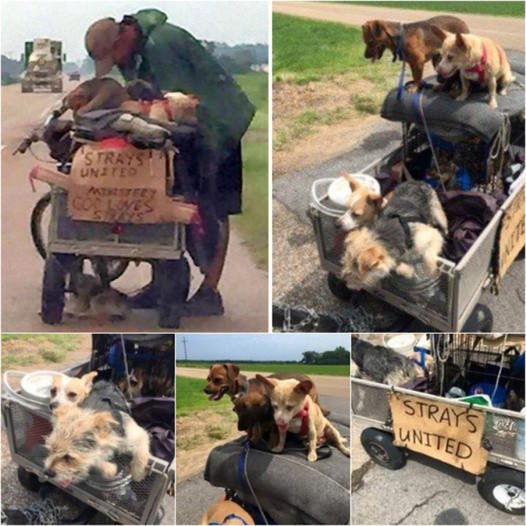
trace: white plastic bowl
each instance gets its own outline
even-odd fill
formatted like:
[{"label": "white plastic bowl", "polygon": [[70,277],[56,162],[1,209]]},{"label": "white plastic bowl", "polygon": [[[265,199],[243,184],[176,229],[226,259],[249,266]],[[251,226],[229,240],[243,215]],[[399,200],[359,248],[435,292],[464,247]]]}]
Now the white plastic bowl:
[{"label": "white plastic bowl", "polygon": [[410,333],[400,333],[402,334],[386,335],[384,337],[384,342],[385,346],[403,355],[407,355],[413,352],[415,346],[417,342],[415,335]]},{"label": "white plastic bowl", "polygon": [[48,401],[50,396],[50,389],[52,382],[54,376],[61,376],[67,378],[67,375],[57,371],[34,371],[36,372],[29,373],[23,376],[20,383],[21,390],[23,395],[37,402],[41,402],[43,403]]},{"label": "white plastic bowl", "polygon": [[[352,192],[349,183],[345,177],[339,177],[330,184],[328,191],[328,197],[331,202],[341,207],[346,208],[347,206],[348,200]],[[357,174],[352,174],[353,178],[354,178],[369,188],[373,192],[379,194],[381,193],[380,186],[376,178],[367,174],[359,173]]]}]

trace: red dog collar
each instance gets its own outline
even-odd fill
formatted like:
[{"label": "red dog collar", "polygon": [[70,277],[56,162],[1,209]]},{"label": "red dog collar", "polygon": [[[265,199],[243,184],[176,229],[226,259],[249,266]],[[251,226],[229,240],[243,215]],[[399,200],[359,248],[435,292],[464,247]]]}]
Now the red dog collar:
[{"label": "red dog collar", "polygon": [[[482,86],[485,82],[485,67],[487,63],[487,51],[484,45],[482,47],[482,55],[479,63],[478,63],[473,67],[464,71],[471,73],[476,73],[478,76],[478,81]],[[500,49],[499,51],[499,59],[500,57]]]},{"label": "red dog collar", "polygon": [[302,437],[308,435],[309,423],[309,403],[306,399],[305,404],[300,412],[294,416],[294,418],[301,417],[302,421],[300,430],[298,434]]}]

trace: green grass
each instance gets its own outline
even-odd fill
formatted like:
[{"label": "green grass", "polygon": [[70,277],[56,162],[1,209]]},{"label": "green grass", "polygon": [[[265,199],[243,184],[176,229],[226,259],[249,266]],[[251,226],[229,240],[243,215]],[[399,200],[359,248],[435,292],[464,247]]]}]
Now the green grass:
[{"label": "green grass", "polygon": [[278,151],[283,150],[290,142],[308,135],[319,125],[331,125],[345,118],[350,113],[350,106],[346,107],[339,107],[324,112],[320,112],[315,110],[307,110],[296,117],[285,127],[275,132],[273,139],[274,148]]},{"label": "green grass", "polygon": [[448,1],[444,2],[434,1],[418,1],[414,2],[394,1],[376,1],[372,2],[360,1],[351,1],[346,3],[387,7],[409,9],[413,9],[457,13],[467,13],[488,15],[501,16],[524,17],[524,2],[502,2],[498,1],[482,2],[467,1],[463,2]]},{"label": "green grass", "polygon": [[55,363],[61,363],[66,359],[68,352],[76,350],[81,342],[81,338],[77,335],[65,334],[4,334],[1,339],[4,344],[9,344],[9,351],[7,346],[4,346],[2,352],[2,364],[4,367],[9,366],[24,366],[34,364],[41,361]]},{"label": "green grass", "polygon": [[[346,364],[338,365],[311,365],[295,363],[281,363],[271,362],[267,363],[261,362],[238,362],[234,362],[240,367],[241,371],[268,372],[291,372],[316,375],[349,376],[350,372],[350,365]],[[211,362],[199,362],[185,361],[177,360],[177,367],[208,368]],[[180,379],[197,382],[201,390],[201,395],[204,399],[206,403],[202,404],[196,398],[197,408],[205,408],[208,402],[202,392],[204,381],[177,376],[178,383]],[[179,397],[179,385],[177,388],[177,397]]]},{"label": "green grass", "polygon": [[255,116],[243,140],[242,146],[244,171],[243,180],[243,214],[232,217],[232,223],[247,245],[256,263],[260,268],[267,269],[268,265],[268,178],[269,174],[268,157],[268,74],[255,72],[235,76],[238,82],[257,109]]},{"label": "green grass", "polygon": [[205,410],[209,409],[218,412],[232,412],[231,402],[229,398],[224,398],[216,402],[211,402],[203,392],[205,384],[204,380],[179,376],[176,376],[176,413],[178,417],[187,415],[199,410]]},{"label": "green grass", "polygon": [[292,80],[299,84],[312,80],[318,80],[323,76],[337,73],[346,72],[351,68],[360,67],[364,63],[361,53],[356,52],[362,45],[361,31],[349,25],[330,22],[323,22],[285,15],[273,12],[273,70],[274,80]]}]

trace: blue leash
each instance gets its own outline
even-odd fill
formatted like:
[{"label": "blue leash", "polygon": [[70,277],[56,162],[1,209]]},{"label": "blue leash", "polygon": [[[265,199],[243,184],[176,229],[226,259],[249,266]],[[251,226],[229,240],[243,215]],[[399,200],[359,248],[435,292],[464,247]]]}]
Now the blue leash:
[{"label": "blue leash", "polygon": [[207,524],[210,526],[217,526],[223,524],[227,521],[233,519],[238,520],[244,525],[248,525],[248,523],[241,517],[233,513],[228,515],[224,518],[222,523],[215,522],[211,522]]},{"label": "blue leash", "polygon": [[406,63],[404,57],[403,51],[404,43],[404,28],[403,24],[400,24],[400,36],[397,47],[395,52],[398,59],[402,61],[402,65],[401,70],[399,75],[397,93],[397,100],[400,101],[404,90],[404,80]]},{"label": "blue leash", "polygon": [[243,448],[240,455],[238,466],[238,477],[241,485],[246,489],[246,483],[244,474],[245,472],[246,459],[247,453],[251,446],[250,440],[247,437],[243,443]]}]

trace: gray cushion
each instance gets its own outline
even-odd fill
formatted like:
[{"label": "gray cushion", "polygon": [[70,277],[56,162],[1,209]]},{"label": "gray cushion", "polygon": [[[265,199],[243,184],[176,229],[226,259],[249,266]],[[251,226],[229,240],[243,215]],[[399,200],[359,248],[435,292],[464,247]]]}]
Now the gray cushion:
[{"label": "gray cushion", "polygon": [[[262,507],[278,524],[348,524],[350,519],[350,460],[336,449],[332,447],[332,456],[311,463],[307,461],[305,447],[291,440],[282,455],[251,448],[249,452],[246,467],[249,480]],[[255,505],[255,500],[247,486],[242,483],[239,477],[239,460],[243,447],[241,439],[217,447],[212,450],[208,458],[204,476],[212,485],[236,490],[241,499]],[[342,434],[349,440],[349,427],[336,425]]]},{"label": "gray cushion", "polygon": [[[498,106],[497,110],[490,108],[487,103],[488,97],[487,91],[473,92],[467,101],[461,102],[455,100],[445,93],[435,93],[430,88],[423,91],[422,107],[430,132],[452,142],[466,139],[471,135],[475,135],[488,142],[492,140],[504,121],[503,114],[507,114],[511,117],[516,117],[524,112],[524,54],[519,52],[506,51],[516,79],[508,89],[508,95],[504,96],[497,95]],[[413,95],[404,91],[401,100],[397,101],[397,89],[395,88],[388,93],[381,110],[381,117],[393,121],[413,123],[423,130],[422,124],[419,120],[419,110],[415,113]],[[436,84],[435,77],[429,77],[425,81],[431,84]]]}]

